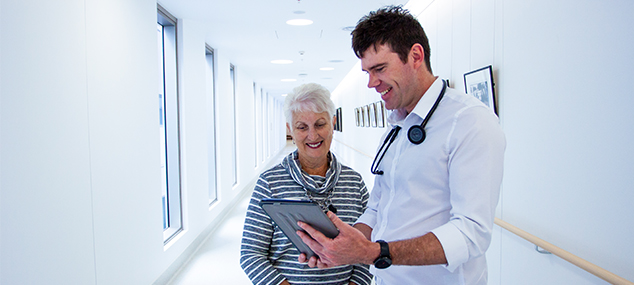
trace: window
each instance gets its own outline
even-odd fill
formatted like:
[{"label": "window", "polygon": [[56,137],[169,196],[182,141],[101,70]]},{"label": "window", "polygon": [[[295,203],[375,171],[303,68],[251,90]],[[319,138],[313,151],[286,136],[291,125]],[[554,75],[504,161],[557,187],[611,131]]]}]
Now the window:
[{"label": "window", "polygon": [[233,186],[236,186],[238,182],[237,159],[237,125],[236,102],[236,83],[235,66],[230,64],[231,94],[233,101],[233,124],[232,159],[233,182]]},{"label": "window", "polygon": [[255,81],[253,84],[253,103],[254,109],[253,111],[254,125],[254,167],[257,168],[258,164],[258,144],[257,140],[258,134],[257,121],[258,123],[257,115],[258,111],[257,104],[257,87]]},{"label": "window", "polygon": [[162,183],[163,225],[164,233],[164,243],[168,242],[180,232],[182,231],[180,177],[179,119],[177,67],[176,19],[159,5],[157,19],[159,81],[159,118],[160,148]]},{"label": "window", "polygon": [[265,102],[265,91],[264,93],[262,89],[260,95],[260,119],[261,125],[260,127],[262,131],[260,133],[260,142],[259,146],[260,154],[259,152],[260,158],[260,162],[264,162],[266,158],[264,154],[264,152],[266,145],[265,133],[267,133],[266,125],[266,121]]},{"label": "window", "polygon": [[214,50],[210,46],[206,45],[206,75],[207,109],[209,110],[207,128],[208,132],[207,136],[209,141],[208,150],[209,172],[208,170],[209,182],[209,205],[211,205],[217,201],[218,201],[217,188],[217,178],[216,143],[216,106],[215,89],[214,66]]},{"label": "window", "polygon": [[270,99],[267,92],[267,95],[265,96],[264,111],[265,109],[264,122],[265,127],[264,130],[266,130],[265,141],[265,158],[269,158],[270,156],[270,151],[269,147],[271,140],[271,131],[270,124],[271,126],[270,120],[271,122],[270,117],[272,113],[269,108],[269,101]]}]

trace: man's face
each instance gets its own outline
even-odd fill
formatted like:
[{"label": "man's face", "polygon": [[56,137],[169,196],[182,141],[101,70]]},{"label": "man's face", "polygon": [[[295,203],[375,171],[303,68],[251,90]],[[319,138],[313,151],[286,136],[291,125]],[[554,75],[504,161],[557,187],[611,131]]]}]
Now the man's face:
[{"label": "man's face", "polygon": [[400,59],[397,53],[393,52],[388,45],[377,45],[377,50],[372,46],[365,51],[361,60],[362,69],[369,74],[368,88],[374,88],[380,94],[383,101],[385,101],[385,107],[390,110],[399,109],[406,109],[408,113],[416,106],[419,97],[416,96],[415,85],[416,76],[413,68],[411,64],[412,60],[408,60],[408,63],[403,63]]}]

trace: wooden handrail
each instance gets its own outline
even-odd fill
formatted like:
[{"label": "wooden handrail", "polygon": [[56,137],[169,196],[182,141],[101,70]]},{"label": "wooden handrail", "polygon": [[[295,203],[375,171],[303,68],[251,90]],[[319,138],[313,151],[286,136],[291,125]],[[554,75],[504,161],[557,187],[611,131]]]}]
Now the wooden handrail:
[{"label": "wooden handrail", "polygon": [[498,218],[495,218],[494,222],[499,226],[546,250],[551,253],[556,255],[565,260],[612,284],[623,285],[634,285],[634,282],[629,281],[613,273],[602,268],[579,257],[552,244],[545,241]]}]

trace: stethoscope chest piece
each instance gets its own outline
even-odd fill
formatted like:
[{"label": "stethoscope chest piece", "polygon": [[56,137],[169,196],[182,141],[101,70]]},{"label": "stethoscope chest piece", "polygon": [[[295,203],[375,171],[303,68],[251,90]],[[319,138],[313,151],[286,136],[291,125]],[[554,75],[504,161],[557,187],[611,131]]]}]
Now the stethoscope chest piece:
[{"label": "stethoscope chest piece", "polygon": [[413,125],[415,126],[410,127],[408,131],[408,138],[410,142],[417,145],[421,143],[425,140],[426,136],[426,134],[422,126],[418,125]]}]

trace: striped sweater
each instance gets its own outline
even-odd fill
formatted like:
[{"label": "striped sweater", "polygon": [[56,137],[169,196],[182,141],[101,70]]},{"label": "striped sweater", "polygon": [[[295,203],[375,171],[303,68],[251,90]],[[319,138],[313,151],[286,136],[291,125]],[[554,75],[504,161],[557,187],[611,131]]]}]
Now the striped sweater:
[{"label": "striped sweater", "polygon": [[[273,222],[259,205],[260,201],[265,198],[308,199],[302,186],[296,183],[282,165],[278,164],[260,175],[251,198],[245,220],[241,248],[241,266],[253,284],[278,285],[285,279],[292,284],[347,284],[351,281],[361,285],[369,285],[372,277],[368,265],[347,265],[326,269],[311,268],[304,264],[298,262],[299,252],[281,230]],[[339,179],[335,185],[332,201],[337,210],[337,215],[344,223],[353,224],[366,208],[369,195],[364,183],[360,174],[348,167],[343,165]],[[321,183],[325,181],[324,177],[310,176]]]}]

